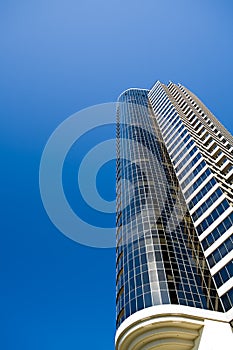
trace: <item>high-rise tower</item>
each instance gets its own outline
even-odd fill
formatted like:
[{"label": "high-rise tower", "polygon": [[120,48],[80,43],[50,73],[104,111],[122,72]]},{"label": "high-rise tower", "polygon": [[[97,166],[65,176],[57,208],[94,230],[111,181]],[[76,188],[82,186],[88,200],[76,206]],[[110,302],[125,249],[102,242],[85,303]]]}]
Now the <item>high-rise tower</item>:
[{"label": "high-rise tower", "polygon": [[143,350],[150,349],[171,350],[190,349],[217,350],[223,342],[217,343],[222,336],[227,345],[224,349],[229,350],[233,348],[233,339],[230,323],[233,318],[233,197],[232,193],[233,171],[233,138],[202,103],[188,90],[182,86],[171,83],[167,86],[158,82],[150,90],[142,89],[129,89],[120,94],[117,115],[117,257],[116,262],[117,270],[116,285],[117,321],[116,350]]}]

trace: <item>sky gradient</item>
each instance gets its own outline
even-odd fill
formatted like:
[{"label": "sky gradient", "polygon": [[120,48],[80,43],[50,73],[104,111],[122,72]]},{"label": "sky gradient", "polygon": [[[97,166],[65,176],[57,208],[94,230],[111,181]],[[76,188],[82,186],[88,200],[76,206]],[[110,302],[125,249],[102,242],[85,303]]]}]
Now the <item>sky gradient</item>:
[{"label": "sky gradient", "polygon": [[[39,167],[41,155],[47,140],[58,125],[72,114],[86,107],[102,103],[115,101],[121,92],[130,87],[150,88],[156,81],[181,83],[197,95],[226,127],[233,133],[232,111],[233,49],[233,1],[208,0],[191,2],[180,0],[113,1],[99,0],[62,0],[20,1],[10,0],[0,3],[0,61],[1,139],[1,231],[0,254],[0,348],[6,350],[39,350],[114,349],[115,317],[115,249],[96,249],[80,245],[68,239],[53,226],[44,209],[39,192]],[[113,164],[109,164],[101,170],[96,182],[103,197],[112,199],[114,188]],[[71,166],[75,170],[75,161]]]}]

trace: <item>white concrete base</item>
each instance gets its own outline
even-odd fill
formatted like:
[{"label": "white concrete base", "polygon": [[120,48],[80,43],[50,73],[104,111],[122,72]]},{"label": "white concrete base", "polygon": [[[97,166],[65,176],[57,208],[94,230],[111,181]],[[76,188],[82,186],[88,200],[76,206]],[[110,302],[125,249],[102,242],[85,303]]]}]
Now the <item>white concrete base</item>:
[{"label": "white concrete base", "polygon": [[233,336],[232,329],[226,314],[217,312],[199,309],[192,307],[177,305],[160,305],[144,309],[135,313],[126,319],[117,330],[116,337],[116,350],[233,350]]},{"label": "white concrete base", "polygon": [[232,330],[229,323],[227,324],[223,322],[206,319],[204,322],[204,326],[201,332],[200,337],[197,341],[196,345],[197,346],[192,349],[203,350],[228,350],[233,349],[233,337]]}]

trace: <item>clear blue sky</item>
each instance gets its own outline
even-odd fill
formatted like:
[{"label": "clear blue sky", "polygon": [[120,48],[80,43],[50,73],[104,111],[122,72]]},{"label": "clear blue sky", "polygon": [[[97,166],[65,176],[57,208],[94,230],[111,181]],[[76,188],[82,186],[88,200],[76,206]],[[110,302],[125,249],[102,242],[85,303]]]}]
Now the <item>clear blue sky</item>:
[{"label": "clear blue sky", "polygon": [[[95,349],[108,350],[114,348],[115,317],[115,249],[96,249],[83,246],[68,239],[57,230],[50,221],[41,202],[38,184],[38,172],[41,154],[49,136],[58,125],[69,116],[82,108],[105,102],[115,101],[118,95],[128,87],[150,88],[156,80],[180,82],[195,92],[227,128],[233,133],[232,111],[233,51],[233,2],[225,0],[167,1],[107,0],[20,0],[7,0],[0,3],[0,50],[1,152],[1,220],[0,265],[0,348],[6,350],[60,350]],[[113,175],[107,184],[98,177],[98,186],[107,186],[112,194],[114,186]]]}]

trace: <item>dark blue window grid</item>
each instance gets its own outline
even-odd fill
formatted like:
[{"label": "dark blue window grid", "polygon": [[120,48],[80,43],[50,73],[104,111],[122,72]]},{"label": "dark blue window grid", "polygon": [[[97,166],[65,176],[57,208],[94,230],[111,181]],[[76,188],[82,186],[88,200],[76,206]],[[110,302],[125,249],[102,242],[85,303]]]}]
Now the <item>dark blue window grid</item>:
[{"label": "dark blue window grid", "polygon": [[218,188],[198,209],[192,214],[192,217],[194,221],[197,221],[206,210],[213,205],[216,200],[221,197],[223,193],[221,189],[219,188]]},{"label": "dark blue window grid", "polygon": [[[188,162],[192,155],[198,151],[197,147],[195,145],[190,151],[184,158],[175,168],[176,168],[176,172],[178,172],[185,164],[186,163]],[[177,164],[177,159],[176,162]]]},{"label": "dark blue window grid", "polygon": [[233,237],[230,237],[224,241],[214,252],[207,257],[207,259],[211,268],[216,264],[224,257],[230,252],[232,251],[233,247]]},{"label": "dark blue window grid", "polygon": [[219,288],[225,283],[232,277],[233,277],[233,262],[231,259],[231,261],[227,263],[224,267],[219,270],[213,277],[216,284],[217,288]]},{"label": "dark blue window grid", "polygon": [[[170,154],[173,159],[177,158],[176,159],[176,161],[174,161],[174,163],[179,160],[186,152],[188,148],[190,148],[194,143],[192,139],[189,143],[187,143],[187,146],[186,144],[185,146],[186,142],[191,139],[190,135],[188,135],[181,143],[174,151],[172,150]],[[184,145],[185,145],[184,149],[183,150],[177,157],[176,156],[180,151]],[[183,151],[183,155],[182,153]]]},{"label": "dark blue window grid", "polygon": [[207,168],[203,174],[184,192],[185,198],[187,198],[200,186],[209,175],[211,175],[211,173],[210,169]]},{"label": "dark blue window grid", "polygon": [[221,216],[224,211],[229,208],[230,205],[226,199],[224,199],[208,216],[208,217],[203,220],[196,228],[197,231],[200,236],[216,219]]},{"label": "dark blue window grid", "polygon": [[174,143],[171,144],[173,145],[168,146],[168,149],[171,148],[174,150],[178,145],[180,143],[182,145],[186,143],[186,142],[190,137],[189,135],[181,141],[184,136],[188,133],[188,131],[186,128],[181,134],[177,136],[175,143],[174,140],[174,139],[169,143],[174,142]]},{"label": "dark blue window grid", "polygon": [[181,184],[182,188],[184,188],[195,178],[206,165],[206,162],[203,160],[191,173]]},{"label": "dark blue window grid", "polygon": [[208,249],[212,244],[226,232],[229,228],[233,227],[233,213],[232,213],[228,216],[206,237],[201,241],[204,250]]},{"label": "dark blue window grid", "polygon": [[188,172],[191,168],[195,166],[198,161],[201,157],[201,155],[199,152],[188,164],[185,168],[178,176],[179,180],[181,180]]},{"label": "dark blue window grid", "polygon": [[208,193],[216,184],[217,183],[215,179],[216,178],[212,178],[195,196],[189,201],[188,205],[190,210]]}]

